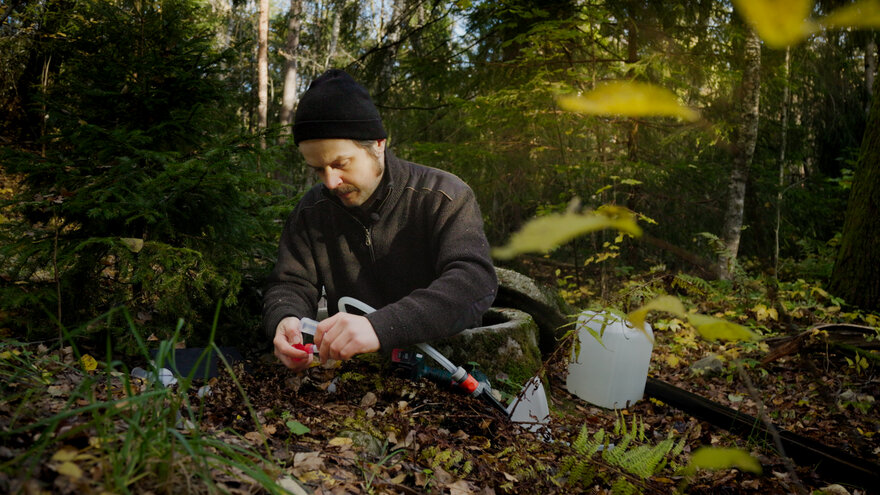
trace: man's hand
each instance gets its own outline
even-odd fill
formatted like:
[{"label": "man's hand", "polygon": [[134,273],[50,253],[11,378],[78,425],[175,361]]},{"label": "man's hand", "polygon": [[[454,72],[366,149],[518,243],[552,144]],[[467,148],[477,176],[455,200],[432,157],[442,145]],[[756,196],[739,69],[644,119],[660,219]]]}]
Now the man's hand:
[{"label": "man's hand", "polygon": [[376,333],[368,319],[362,316],[343,313],[338,313],[318,323],[315,338],[315,342],[320,352],[321,361],[325,362],[329,359],[346,360],[357,354],[379,351],[380,343]]},{"label": "man's hand", "polygon": [[301,371],[309,367],[313,359],[312,354],[306,352],[293,347],[293,345],[303,343],[302,335],[300,331],[300,319],[293,317],[286,317],[280,321],[276,329],[275,336],[273,340],[275,356],[279,358],[283,365],[295,371]]}]

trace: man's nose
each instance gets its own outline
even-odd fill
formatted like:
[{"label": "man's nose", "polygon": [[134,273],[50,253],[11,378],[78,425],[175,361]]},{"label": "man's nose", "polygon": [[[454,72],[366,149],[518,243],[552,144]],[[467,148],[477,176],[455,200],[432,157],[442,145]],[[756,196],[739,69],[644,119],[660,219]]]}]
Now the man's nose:
[{"label": "man's nose", "polygon": [[328,189],[332,190],[336,188],[342,183],[341,174],[338,170],[328,167],[324,175],[324,181],[325,185]]}]

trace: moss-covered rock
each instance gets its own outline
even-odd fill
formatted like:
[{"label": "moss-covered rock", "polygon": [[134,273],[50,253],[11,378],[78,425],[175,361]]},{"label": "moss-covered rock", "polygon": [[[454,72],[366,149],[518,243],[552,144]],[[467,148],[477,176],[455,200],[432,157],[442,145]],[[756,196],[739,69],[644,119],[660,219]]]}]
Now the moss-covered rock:
[{"label": "moss-covered rock", "polygon": [[538,344],[538,327],[533,318],[528,314],[515,309],[505,308],[491,308],[483,318],[486,325],[466,330],[454,337],[431,344],[454,363],[463,366],[469,363],[476,363],[479,369],[485,373],[493,383],[505,376],[515,383],[521,384],[536,374],[542,363],[541,354]]},{"label": "moss-covered rock", "polygon": [[496,267],[496,272],[499,282],[499,289],[495,302],[495,306],[508,308],[515,308],[531,315],[538,328],[538,341],[540,349],[543,353],[548,354],[554,350],[560,337],[569,329],[568,325],[572,322],[577,310],[565,302],[559,294],[550,288],[539,284],[531,278],[518,272],[512,270]]}]

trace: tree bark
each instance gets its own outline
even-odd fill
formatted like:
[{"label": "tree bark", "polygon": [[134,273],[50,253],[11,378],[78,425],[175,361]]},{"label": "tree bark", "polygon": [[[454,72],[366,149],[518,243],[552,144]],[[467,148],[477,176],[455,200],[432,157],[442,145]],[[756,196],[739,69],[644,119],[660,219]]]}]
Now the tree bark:
[{"label": "tree bark", "polygon": [[830,281],[830,290],[846,302],[867,311],[880,310],[880,228],[880,224],[877,220],[880,216],[880,86],[875,81],[871,108],[854,176],[847,209],[840,246]]},{"label": "tree bark", "polygon": [[301,29],[302,0],[291,0],[289,9],[288,30],[284,54],[285,61],[283,94],[280,112],[280,134],[279,141],[282,145],[292,132],[292,126],[294,118],[294,112],[297,101],[298,79],[298,64],[297,60]]},{"label": "tree bark", "polygon": [[877,69],[877,45],[873,38],[869,38],[866,43],[865,52],[865,91],[868,97],[868,102],[865,109],[867,115],[871,106],[870,101],[872,89],[874,85],[875,74]]},{"label": "tree bark", "polygon": [[[257,55],[258,63],[258,97],[257,124],[258,132],[262,133],[266,129],[268,122],[268,35],[269,13],[269,0],[260,0],[260,9],[258,25],[258,51]],[[261,148],[266,149],[265,137],[261,137]]]},{"label": "tree bark", "polygon": [[734,150],[732,168],[728,188],[727,208],[725,213],[724,222],[720,238],[723,251],[719,257],[718,273],[721,278],[728,279],[732,278],[741,237],[743,223],[746,185],[757,138],[759,117],[760,75],[761,53],[760,38],[749,28],[744,47],[744,60],[741,93],[740,122]]},{"label": "tree bark", "polygon": [[790,98],[790,49],[788,46],[785,53],[784,76],[784,88],[781,114],[781,129],[778,171],[778,185],[776,211],[776,218],[774,234],[774,253],[773,257],[774,263],[774,277],[778,277],[778,271],[780,244],[781,214],[784,192],[786,167],[785,160],[785,156],[787,141],[788,119],[788,114]]}]

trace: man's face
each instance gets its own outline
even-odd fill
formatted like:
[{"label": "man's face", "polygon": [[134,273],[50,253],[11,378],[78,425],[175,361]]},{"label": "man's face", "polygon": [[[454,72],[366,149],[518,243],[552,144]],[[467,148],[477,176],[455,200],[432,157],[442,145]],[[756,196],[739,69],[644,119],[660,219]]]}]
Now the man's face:
[{"label": "man's face", "polygon": [[347,206],[360,206],[367,201],[379,185],[384,168],[383,160],[385,140],[376,140],[375,147],[379,157],[350,139],[317,139],[300,142],[299,148],[307,164],[318,176],[327,188]]}]

